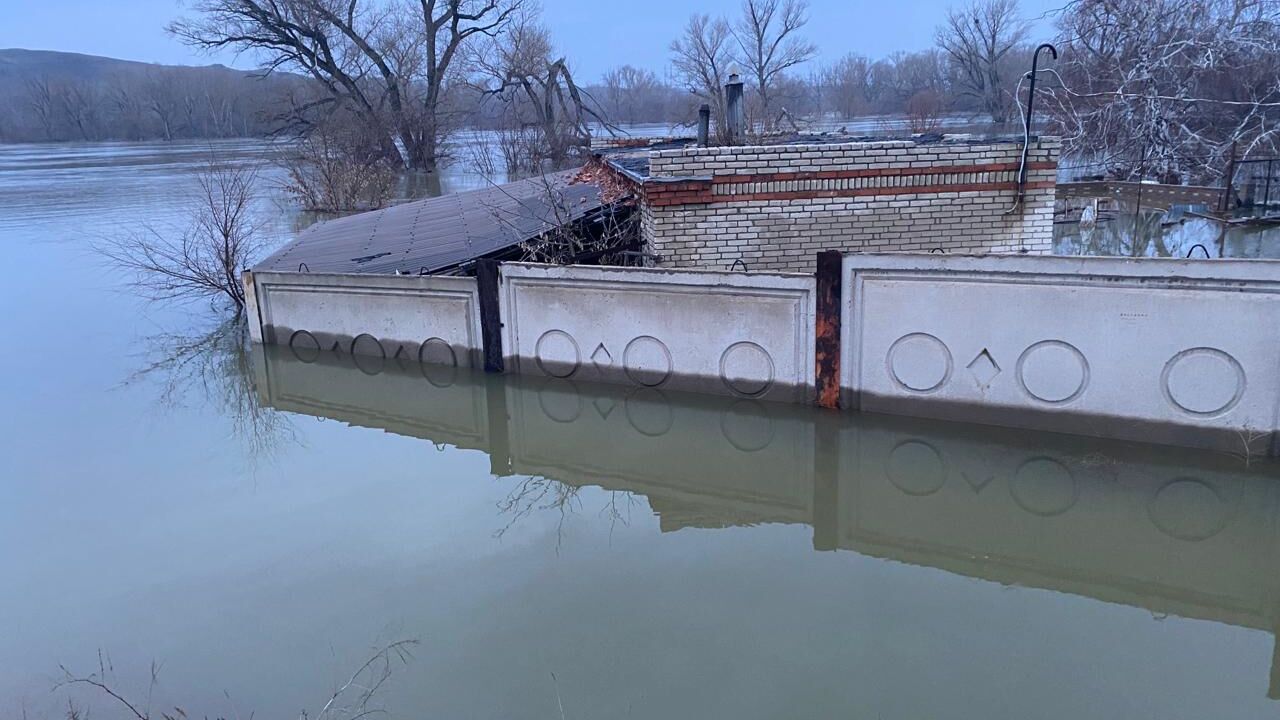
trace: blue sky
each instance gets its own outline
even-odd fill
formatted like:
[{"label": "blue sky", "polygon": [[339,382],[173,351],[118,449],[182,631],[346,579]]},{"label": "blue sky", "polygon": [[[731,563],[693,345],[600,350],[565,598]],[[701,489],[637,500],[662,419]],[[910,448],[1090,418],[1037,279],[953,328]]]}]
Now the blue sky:
[{"label": "blue sky", "polygon": [[[0,48],[13,47],[81,52],[141,61],[186,64],[217,62],[247,66],[253,63],[227,56],[211,58],[191,51],[163,32],[166,22],[189,11],[183,3],[169,0],[0,0]],[[655,0],[610,2],[599,0],[542,0],[543,14],[561,51],[573,61],[579,77],[592,81],[608,68],[627,63],[661,71],[667,62],[667,46],[692,13],[732,14],[741,0]],[[875,58],[900,50],[921,49],[932,45],[933,31],[950,0],[812,0],[806,35],[820,47],[820,62],[854,51]],[[1023,14],[1034,19],[1064,4],[1067,0],[1022,0]],[[1038,21],[1034,40],[1048,39],[1052,32],[1051,20]]]}]

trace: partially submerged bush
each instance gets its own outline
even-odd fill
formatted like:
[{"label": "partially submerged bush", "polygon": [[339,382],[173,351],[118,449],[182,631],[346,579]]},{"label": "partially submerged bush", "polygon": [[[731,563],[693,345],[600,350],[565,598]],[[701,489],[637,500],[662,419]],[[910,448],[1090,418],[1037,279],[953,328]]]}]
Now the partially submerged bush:
[{"label": "partially submerged bush", "polygon": [[245,293],[239,274],[266,250],[266,241],[253,207],[257,197],[257,172],[254,168],[211,160],[196,176],[198,191],[194,196],[189,226],[178,228],[163,228],[145,225],[140,229],[96,244],[95,249],[113,266],[129,274],[129,284],[142,296],[153,301],[177,301],[211,297],[229,300],[237,316],[242,314],[245,304]]},{"label": "partially submerged bush", "polygon": [[323,125],[304,136],[289,150],[285,152],[280,162],[289,177],[283,186],[306,210],[324,212],[346,212],[381,208],[391,196],[399,172],[372,134],[365,130],[348,126]]}]

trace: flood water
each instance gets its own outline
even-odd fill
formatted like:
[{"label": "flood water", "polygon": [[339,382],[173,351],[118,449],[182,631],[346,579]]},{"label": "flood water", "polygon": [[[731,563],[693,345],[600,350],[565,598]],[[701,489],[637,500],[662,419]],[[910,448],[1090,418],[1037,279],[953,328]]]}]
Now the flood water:
[{"label": "flood water", "polygon": [[1102,255],[1132,257],[1253,258],[1280,259],[1280,224],[1236,225],[1223,228],[1222,224],[1210,219],[1184,215],[1181,220],[1171,221],[1164,210],[1146,210],[1122,203],[1118,213],[1087,227],[1077,222],[1061,222],[1054,225],[1054,253],[1061,255]]},{"label": "flood water", "polygon": [[[100,719],[127,715],[86,685],[56,688],[64,667],[77,676],[103,672],[114,689],[159,713],[179,705],[188,717],[351,718],[350,692],[325,714],[320,709],[378,647],[415,639],[366,708],[410,718],[1271,718],[1280,708],[1280,540],[1280,485],[1275,466],[1234,456],[905,419],[832,414],[749,401],[480,375],[444,369],[244,349],[201,304],[178,308],[140,304],[88,248],[96,238],[141,224],[178,223],[205,147],[158,145],[0,147],[0,232],[9,271],[0,291],[10,346],[0,365],[0,718],[66,718],[69,701]],[[257,210],[283,238],[304,220],[270,192]],[[246,163],[262,160],[260,145],[228,142],[217,149]]]}]

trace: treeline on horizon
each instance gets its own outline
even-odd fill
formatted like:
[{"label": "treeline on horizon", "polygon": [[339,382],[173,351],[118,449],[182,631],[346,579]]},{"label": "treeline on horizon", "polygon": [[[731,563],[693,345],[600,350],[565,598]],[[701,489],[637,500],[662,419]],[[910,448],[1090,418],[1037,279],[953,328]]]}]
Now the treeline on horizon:
[{"label": "treeline on horizon", "polygon": [[[745,114],[749,133],[791,133],[815,118],[827,123],[886,114],[906,115],[911,132],[937,131],[945,115],[972,113],[974,121],[1020,133],[1019,112],[1037,39],[1017,0],[960,0],[937,16],[934,47],[875,59],[829,47],[823,56],[804,32],[810,20],[808,0],[742,0],[725,15],[693,13],[662,53],[617,66],[598,78],[583,78],[564,53],[535,0],[345,0],[195,0],[167,27],[176,39],[199,51],[241,53],[260,64],[255,73],[221,67],[175,68],[65,54],[0,49],[0,141],[125,140],[284,135],[299,137],[311,149],[311,164],[431,172],[466,153],[452,138],[465,128],[492,129],[496,152],[473,153],[475,163],[500,156],[508,172],[527,172],[579,162],[602,126],[650,123],[692,126],[702,103],[710,107],[715,139],[725,141],[726,81],[736,72],[745,84]],[[1091,172],[1168,182],[1212,182],[1234,166],[1234,158],[1263,159],[1280,155],[1280,0],[1076,0],[1053,12],[1058,58],[1042,56],[1036,91],[1044,129],[1063,138],[1064,155],[1088,162]]]},{"label": "treeline on horizon", "polygon": [[[314,80],[286,72],[264,74],[216,65],[192,67],[152,64],[48,51],[0,50],[0,94],[10,99],[0,109],[0,142],[131,141],[286,136],[303,130],[296,111],[324,96]],[[796,119],[848,120],[861,117],[906,114],[927,95],[929,106],[946,113],[983,113],[978,100],[959,89],[942,52],[934,49],[913,52],[901,52],[876,60],[852,53],[807,72],[781,76],[774,89],[775,105]],[[662,74],[628,64],[610,70],[597,82],[583,84],[583,90],[608,122],[624,125],[645,124],[692,125],[704,100],[692,93],[668,72]],[[461,125],[481,129],[501,129],[507,120],[503,107],[478,89],[462,85],[449,95],[450,113]],[[1013,64],[1030,56],[1028,47],[1009,63]]]}]

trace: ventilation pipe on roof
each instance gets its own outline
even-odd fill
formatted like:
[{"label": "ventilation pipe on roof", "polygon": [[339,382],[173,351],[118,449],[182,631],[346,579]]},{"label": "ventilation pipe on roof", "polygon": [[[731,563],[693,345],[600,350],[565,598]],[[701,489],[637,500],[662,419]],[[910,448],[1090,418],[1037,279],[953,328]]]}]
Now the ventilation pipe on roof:
[{"label": "ventilation pipe on roof", "polygon": [[729,82],[725,85],[726,97],[726,116],[727,142],[731,145],[737,145],[743,143],[744,136],[743,83],[736,72],[730,72]]},{"label": "ventilation pipe on roof", "polygon": [[706,104],[702,104],[699,109],[698,117],[697,136],[697,142],[700,147],[707,147],[709,143],[710,109],[710,105]]}]

